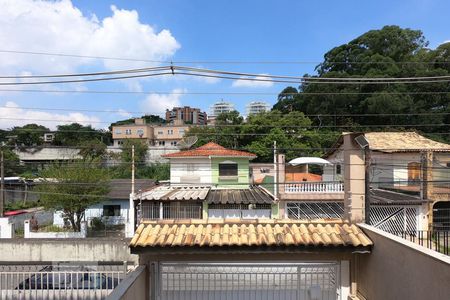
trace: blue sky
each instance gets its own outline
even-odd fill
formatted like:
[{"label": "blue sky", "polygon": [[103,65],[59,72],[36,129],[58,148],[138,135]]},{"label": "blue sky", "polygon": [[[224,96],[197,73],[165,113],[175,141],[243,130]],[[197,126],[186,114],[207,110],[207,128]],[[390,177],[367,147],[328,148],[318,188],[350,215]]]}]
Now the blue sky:
[{"label": "blue sky", "polygon": [[[300,75],[314,72],[314,67],[331,48],[347,42],[368,30],[381,28],[385,25],[397,25],[422,30],[432,48],[450,39],[448,11],[450,11],[450,2],[441,0],[381,1],[176,1],[89,1],[37,2],[30,0],[0,0],[5,15],[0,14],[0,50],[15,50],[133,58],[193,61],[192,66],[257,73]],[[233,102],[238,110],[245,114],[245,105],[252,100],[264,100],[274,105],[277,94],[284,88],[283,84],[244,86],[225,80],[214,81],[185,78],[156,79],[60,86],[46,86],[39,89],[81,90],[150,91],[173,92],[172,94],[149,95],[66,93],[54,93],[0,92],[0,127],[5,128],[30,122],[16,119],[40,119],[42,124],[54,127],[60,119],[91,122],[96,127],[106,127],[109,122],[142,113],[160,113],[168,106],[178,104],[199,107],[207,111],[211,104],[221,99]],[[142,66],[133,62],[93,60],[17,54],[0,55],[1,74],[45,74],[59,72],[78,72],[88,70],[106,70]],[[302,61],[315,63],[295,64],[218,64],[210,61]],[[27,108],[77,109],[77,111],[39,110]],[[207,95],[190,94],[197,92],[214,92],[219,94]],[[226,92],[249,93],[245,95],[230,95]],[[98,112],[112,109],[112,113]]]}]

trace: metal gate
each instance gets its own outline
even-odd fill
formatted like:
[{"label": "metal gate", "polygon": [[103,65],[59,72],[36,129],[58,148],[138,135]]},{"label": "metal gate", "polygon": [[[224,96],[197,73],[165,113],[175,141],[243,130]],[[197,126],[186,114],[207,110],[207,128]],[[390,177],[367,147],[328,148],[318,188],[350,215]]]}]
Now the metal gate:
[{"label": "metal gate", "polygon": [[204,300],[208,299],[217,300],[261,300],[295,300],[322,300],[340,299],[340,272],[338,263],[252,263],[165,263],[154,263],[152,273],[152,300]]},{"label": "metal gate", "polygon": [[384,231],[393,233],[402,232],[415,233],[418,229],[418,208],[414,206],[407,206],[371,205],[370,210],[370,224]]}]

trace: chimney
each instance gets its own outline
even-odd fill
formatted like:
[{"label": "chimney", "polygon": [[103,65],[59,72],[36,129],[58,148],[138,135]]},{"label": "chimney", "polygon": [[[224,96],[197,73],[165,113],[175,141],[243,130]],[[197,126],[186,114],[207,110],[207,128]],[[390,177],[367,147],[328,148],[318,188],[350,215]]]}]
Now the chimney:
[{"label": "chimney", "polygon": [[352,223],[360,223],[365,221],[364,213],[365,209],[365,163],[364,150],[355,140],[356,134],[344,134],[343,137],[344,167],[344,218]]}]

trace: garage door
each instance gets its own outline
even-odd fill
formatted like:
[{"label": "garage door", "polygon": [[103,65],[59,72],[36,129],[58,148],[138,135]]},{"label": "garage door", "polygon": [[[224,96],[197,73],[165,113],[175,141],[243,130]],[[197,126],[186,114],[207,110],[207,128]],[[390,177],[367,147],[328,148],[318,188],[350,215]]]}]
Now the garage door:
[{"label": "garage door", "polygon": [[222,300],[240,300],[255,299],[278,300],[287,299],[306,300],[339,299],[339,265],[335,263],[288,263],[284,264],[260,263],[256,264],[238,263],[176,263],[166,262],[155,264],[152,273],[153,299],[158,300],[201,300],[205,299]]}]

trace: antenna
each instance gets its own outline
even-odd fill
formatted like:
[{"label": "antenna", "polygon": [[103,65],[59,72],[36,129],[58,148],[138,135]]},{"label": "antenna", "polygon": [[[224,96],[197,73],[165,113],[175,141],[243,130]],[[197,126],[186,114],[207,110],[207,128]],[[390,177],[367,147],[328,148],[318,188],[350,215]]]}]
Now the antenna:
[{"label": "antenna", "polygon": [[198,140],[198,137],[196,136],[187,136],[189,137],[184,137],[177,145],[179,149],[188,149],[194,145]]}]

